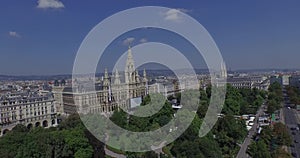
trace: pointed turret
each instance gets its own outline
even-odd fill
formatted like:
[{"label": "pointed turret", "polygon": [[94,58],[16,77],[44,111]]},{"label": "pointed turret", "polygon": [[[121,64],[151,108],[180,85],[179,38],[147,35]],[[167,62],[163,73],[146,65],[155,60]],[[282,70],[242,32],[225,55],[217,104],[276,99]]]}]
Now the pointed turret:
[{"label": "pointed turret", "polygon": [[127,62],[129,60],[133,60],[132,51],[131,50],[131,46],[128,47],[128,51]]},{"label": "pointed turret", "polygon": [[108,71],[106,67],[105,69],[104,78],[108,78]]},{"label": "pointed turret", "polygon": [[115,73],[115,77],[114,84],[120,84],[121,83],[120,78],[120,76],[118,70],[116,69]]},{"label": "pointed turret", "polygon": [[140,79],[140,77],[138,73],[138,70],[136,70],[135,73],[135,82],[139,83],[140,81],[139,77]]},{"label": "pointed turret", "polygon": [[143,81],[146,82],[147,82],[147,78],[146,71],[144,68],[143,73]]},{"label": "pointed turret", "polygon": [[108,72],[106,67],[105,70],[103,82],[103,86],[109,86],[110,84]]}]

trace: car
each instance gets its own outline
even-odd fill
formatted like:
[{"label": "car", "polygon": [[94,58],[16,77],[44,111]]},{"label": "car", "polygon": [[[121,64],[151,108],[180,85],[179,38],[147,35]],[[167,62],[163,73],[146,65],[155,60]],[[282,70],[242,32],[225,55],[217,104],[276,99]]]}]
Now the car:
[{"label": "car", "polygon": [[296,140],[293,141],[296,143],[298,143],[298,141]]},{"label": "car", "polygon": [[297,157],[297,154],[293,152],[292,151],[292,156],[295,157]]},{"label": "car", "polygon": [[293,144],[291,144],[290,147],[294,148],[296,146]]},{"label": "car", "polygon": [[293,132],[292,131],[292,135],[295,135],[297,133]]}]

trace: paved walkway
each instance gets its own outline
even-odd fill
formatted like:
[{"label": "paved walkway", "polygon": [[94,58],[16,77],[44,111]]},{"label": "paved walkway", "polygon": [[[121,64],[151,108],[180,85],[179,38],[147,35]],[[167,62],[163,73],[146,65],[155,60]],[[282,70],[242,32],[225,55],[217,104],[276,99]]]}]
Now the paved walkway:
[{"label": "paved walkway", "polygon": [[116,153],[106,148],[106,145],[104,149],[105,150],[105,154],[114,158],[126,158],[126,156],[125,155]]},{"label": "paved walkway", "polygon": [[151,148],[156,154],[160,155],[161,153],[164,154],[164,151],[163,153],[162,148],[165,146],[166,142],[166,141],[164,141],[158,146],[153,146],[152,144]]},{"label": "paved walkway", "polygon": [[263,110],[265,105],[262,105],[257,112],[256,117],[254,123],[254,124],[250,130],[249,129],[248,135],[245,139],[237,155],[237,158],[247,158],[251,157],[245,152],[247,151],[248,145],[250,145],[252,137],[256,134],[258,125],[258,121],[257,121],[259,116],[263,114]]},{"label": "paved walkway", "polygon": [[295,115],[296,119],[297,117],[298,123],[300,123],[300,112],[296,110],[294,110]]}]

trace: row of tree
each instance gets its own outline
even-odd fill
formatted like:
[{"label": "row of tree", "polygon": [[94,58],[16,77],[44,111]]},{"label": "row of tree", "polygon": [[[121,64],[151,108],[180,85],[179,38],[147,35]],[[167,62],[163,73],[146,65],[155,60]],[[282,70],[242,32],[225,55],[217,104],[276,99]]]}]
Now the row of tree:
[{"label": "row of tree", "polygon": [[288,96],[289,96],[290,102],[293,106],[300,105],[300,89],[296,87],[291,86],[287,86],[286,88]]},{"label": "row of tree", "polygon": [[[267,126],[263,127],[262,131],[259,136],[257,140],[252,142],[249,146],[247,151],[248,153],[251,157],[266,158],[272,158],[270,157],[279,158],[290,158],[291,156],[287,151],[287,147],[291,145],[291,138],[285,125],[279,122],[271,126]],[[268,107],[267,109],[267,113],[272,114],[276,111],[279,110],[282,106],[283,99],[282,86],[277,82],[273,82],[269,87],[268,92],[267,103]],[[289,88],[288,89],[288,93],[293,90]]]},{"label": "row of tree", "polygon": [[264,127],[260,135],[259,141],[255,141],[250,144],[247,151],[248,153],[251,157],[262,158],[272,158],[270,157],[279,158],[290,158],[291,156],[287,151],[287,146],[290,146],[292,141],[287,128],[284,124],[280,123],[276,123],[273,127],[268,126]]},{"label": "row of tree", "polygon": [[251,89],[245,89],[247,88],[241,89],[237,89],[231,86],[232,85],[227,85],[227,91],[225,103],[222,113],[223,113],[227,115],[238,115],[251,114],[255,114],[259,107],[261,106],[263,102],[266,97],[266,93],[265,91],[256,89],[257,88]]},{"label": "row of tree", "polygon": [[272,83],[269,87],[268,92],[268,96],[267,103],[268,107],[267,111],[269,114],[273,114],[276,110],[278,110],[282,107],[283,95],[282,90],[282,86],[277,82]]},{"label": "row of tree", "polygon": [[80,119],[78,115],[71,115],[65,120],[56,128],[52,127],[47,129],[41,127],[37,127],[29,130],[23,125],[17,125],[10,131],[0,139],[0,157],[5,158],[11,158],[15,157],[24,158],[36,158],[57,157],[68,158],[73,157],[77,158],[100,157],[104,157],[104,151],[103,144],[95,139],[93,137],[85,128]]},{"label": "row of tree", "polygon": [[[238,144],[242,142],[247,135],[247,131],[245,121],[234,117],[234,115],[251,114],[255,114],[257,110],[263,102],[266,96],[266,93],[257,89],[236,89],[229,85],[227,85],[227,90],[225,102],[222,113],[225,114],[225,117],[219,118],[216,124],[210,132],[205,137],[199,138],[199,130],[202,123],[202,120],[205,116],[210,102],[211,94],[211,87],[206,88],[206,90],[201,89],[199,95],[198,101],[199,107],[197,111],[197,114],[188,129],[178,138],[172,143],[163,148],[163,150],[166,155],[161,155],[161,157],[189,157],[193,158],[210,157],[235,157],[240,148]],[[112,115],[111,120],[121,127],[123,127],[129,130],[138,131],[149,131],[160,128],[173,118],[175,112],[171,107],[171,103],[166,102],[162,109],[154,115],[149,117],[138,117],[129,115],[123,111],[117,111]],[[154,158],[156,153],[131,153],[127,152],[126,155],[130,157],[145,157],[151,154]],[[175,98],[182,103],[181,96],[185,94],[178,93],[175,96],[168,98],[171,99]],[[142,105],[147,105],[152,100],[147,96]],[[191,96],[191,100],[196,98]],[[190,102],[192,103],[196,101],[195,100]]]}]

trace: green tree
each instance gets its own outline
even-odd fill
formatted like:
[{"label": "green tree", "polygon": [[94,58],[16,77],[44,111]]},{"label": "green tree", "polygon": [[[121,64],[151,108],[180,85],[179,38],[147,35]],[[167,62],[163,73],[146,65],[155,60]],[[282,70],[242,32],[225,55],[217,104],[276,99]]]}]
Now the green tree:
[{"label": "green tree", "polygon": [[268,148],[264,141],[260,140],[257,142],[251,143],[249,146],[247,151],[248,153],[251,157],[260,158],[271,158],[270,151],[269,153]]},{"label": "green tree", "polygon": [[277,124],[274,124],[273,130],[276,141],[276,145],[277,144],[281,146],[284,145],[289,146],[291,143],[292,142],[291,137],[286,126],[284,124],[280,123],[275,123]]}]

